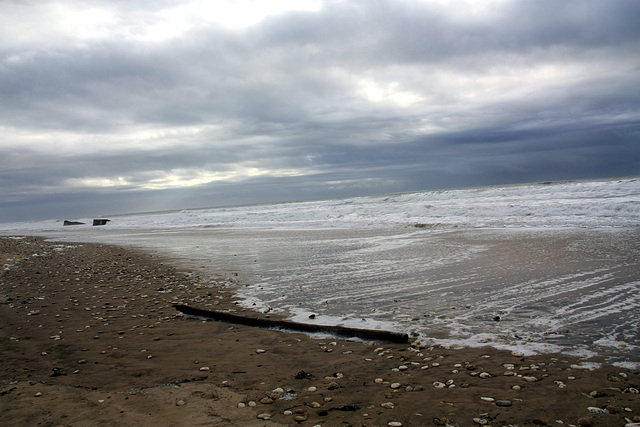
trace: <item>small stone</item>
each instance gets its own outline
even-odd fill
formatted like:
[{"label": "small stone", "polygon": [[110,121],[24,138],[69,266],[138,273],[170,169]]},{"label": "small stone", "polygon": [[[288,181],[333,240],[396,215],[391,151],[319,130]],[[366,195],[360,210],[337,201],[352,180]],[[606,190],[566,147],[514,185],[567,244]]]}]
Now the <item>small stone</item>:
[{"label": "small stone", "polygon": [[274,393],[269,396],[271,398],[269,399],[275,400],[279,399],[281,396],[281,395],[277,393]]},{"label": "small stone", "polygon": [[256,402],[254,401],[249,401],[248,404],[249,407],[253,407],[257,406]]},{"label": "small stone", "polygon": [[238,403],[237,407],[240,408],[245,408],[246,406],[246,404],[242,402]]},{"label": "small stone", "polygon": [[392,421],[388,423],[388,426],[393,427],[402,427],[402,423],[397,421]]},{"label": "small stone", "polygon": [[294,413],[290,410],[285,410],[284,412],[283,410],[283,415],[288,416],[292,415]]},{"label": "small stone", "polygon": [[481,400],[488,402],[494,402],[495,400],[494,398],[490,397],[480,397]]},{"label": "small stone", "polygon": [[588,407],[587,410],[592,413],[597,414],[603,414],[608,412],[604,409],[597,407]]},{"label": "small stone", "polygon": [[591,420],[584,418],[580,418],[578,421],[578,425],[584,427],[590,427],[593,425],[591,421]]},{"label": "small stone", "polygon": [[285,392],[283,388],[279,387],[275,389],[271,392],[276,393],[281,395]]},{"label": "small stone", "polygon": [[374,383],[379,384],[383,383],[384,380],[381,378],[376,378],[374,381]]},{"label": "small stone", "polygon": [[487,378],[491,378],[491,374],[490,374],[486,372],[481,372],[478,376],[481,378],[485,379]]},{"label": "small stone", "polygon": [[380,405],[382,408],[389,409],[393,409],[395,406],[395,404],[391,402],[385,402]]},{"label": "small stone", "polygon": [[268,397],[265,397],[260,400],[261,405],[262,404],[272,404],[273,402],[273,400],[272,399]]},{"label": "small stone", "polygon": [[409,368],[405,365],[401,365],[397,368],[401,371],[409,370],[407,369]]},{"label": "small stone", "polygon": [[390,387],[393,389],[397,389],[401,387],[401,384],[397,382],[393,383],[392,383]]},{"label": "small stone", "polygon": [[322,405],[318,402],[315,401],[311,402],[309,406],[313,408],[320,408],[321,406]]},{"label": "small stone", "polygon": [[299,423],[303,422],[307,420],[307,417],[303,415],[296,415],[293,420]]},{"label": "small stone", "polygon": [[183,400],[177,400],[176,402],[176,406],[182,406],[186,405],[186,402]]},{"label": "small stone", "polygon": [[210,371],[210,367],[206,366],[202,366],[204,367],[200,367],[199,370],[202,371]]},{"label": "small stone", "polygon": [[38,397],[40,397],[44,395],[42,394],[44,393],[38,392],[33,396]]},{"label": "small stone", "polygon": [[521,387],[517,385],[515,385],[511,387],[513,390],[517,391],[521,390]]},{"label": "small stone", "polygon": [[436,388],[445,388],[446,386],[447,385],[441,382],[437,381],[433,383],[433,386]]},{"label": "small stone", "polygon": [[313,386],[311,386],[306,390],[309,392],[315,392],[317,391],[317,387]]},{"label": "small stone", "polygon": [[495,402],[496,406],[503,407],[508,407],[512,406],[512,402],[508,400],[496,400]]},{"label": "small stone", "polygon": [[262,413],[256,416],[258,417],[256,418],[264,420],[269,420],[271,417],[271,415],[267,413]]},{"label": "small stone", "polygon": [[256,353],[259,354],[265,353],[267,351],[263,349],[256,349]]},{"label": "small stone", "polygon": [[521,378],[528,382],[535,382],[539,380],[536,377],[532,376],[524,376]]}]

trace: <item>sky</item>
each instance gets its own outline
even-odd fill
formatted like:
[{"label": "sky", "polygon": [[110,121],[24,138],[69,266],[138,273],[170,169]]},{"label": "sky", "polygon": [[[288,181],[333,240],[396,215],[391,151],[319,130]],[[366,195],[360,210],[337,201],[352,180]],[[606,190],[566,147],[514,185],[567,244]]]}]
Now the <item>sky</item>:
[{"label": "sky", "polygon": [[48,219],[66,219],[122,213],[338,197],[471,186],[639,175],[640,163],[640,0],[455,0],[362,0],[346,1],[296,0],[121,0],[1,0],[0,5],[0,222]]}]

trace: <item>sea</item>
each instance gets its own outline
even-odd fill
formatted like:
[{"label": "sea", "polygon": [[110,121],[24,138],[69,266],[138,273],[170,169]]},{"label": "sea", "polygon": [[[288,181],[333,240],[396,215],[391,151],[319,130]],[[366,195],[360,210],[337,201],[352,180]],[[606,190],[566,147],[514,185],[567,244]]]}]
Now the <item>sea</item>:
[{"label": "sea", "polygon": [[[92,218],[68,218],[43,221],[0,224],[0,235],[38,235],[62,242],[97,242],[124,245],[159,253],[196,277],[201,286],[222,282],[236,293],[244,307],[282,315],[299,322],[338,325],[405,332],[424,345],[441,345],[449,348],[490,346],[525,354],[558,353],[640,369],[640,176],[611,179],[551,182],[402,193],[310,201],[233,206],[104,216],[111,221],[102,226],[92,226]],[[85,223],[64,227],[64,219]]]}]

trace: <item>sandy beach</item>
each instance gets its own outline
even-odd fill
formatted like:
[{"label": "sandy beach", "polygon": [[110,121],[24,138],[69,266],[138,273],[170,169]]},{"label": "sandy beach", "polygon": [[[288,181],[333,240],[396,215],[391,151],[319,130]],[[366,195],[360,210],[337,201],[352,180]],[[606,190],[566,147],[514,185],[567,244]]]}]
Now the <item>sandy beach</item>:
[{"label": "sandy beach", "polygon": [[311,337],[301,334],[184,317],[172,305],[177,303],[253,316],[268,316],[241,308],[234,299],[229,280],[213,283],[153,255],[113,245],[48,242],[36,237],[4,238],[0,238],[0,260],[4,266],[0,278],[0,424],[8,426],[29,425],[98,425],[317,426],[470,426],[475,425],[498,426],[620,426],[640,422],[640,372],[604,364],[601,369],[589,370],[587,362],[557,354],[526,356],[491,349],[451,349],[405,344]]}]

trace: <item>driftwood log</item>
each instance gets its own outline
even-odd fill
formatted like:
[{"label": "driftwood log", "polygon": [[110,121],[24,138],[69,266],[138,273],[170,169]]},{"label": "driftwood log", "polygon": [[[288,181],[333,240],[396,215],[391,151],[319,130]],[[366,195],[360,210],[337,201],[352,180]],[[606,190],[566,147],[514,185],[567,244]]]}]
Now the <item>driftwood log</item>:
[{"label": "driftwood log", "polygon": [[347,337],[355,337],[369,340],[384,341],[400,343],[407,343],[409,339],[408,334],[386,331],[354,328],[341,326],[323,325],[316,325],[283,320],[279,320],[241,316],[225,312],[206,310],[181,304],[172,305],[179,311],[185,314],[195,316],[202,317],[213,320],[249,326],[267,328],[284,329],[299,332],[311,332],[328,333],[336,336]]}]

